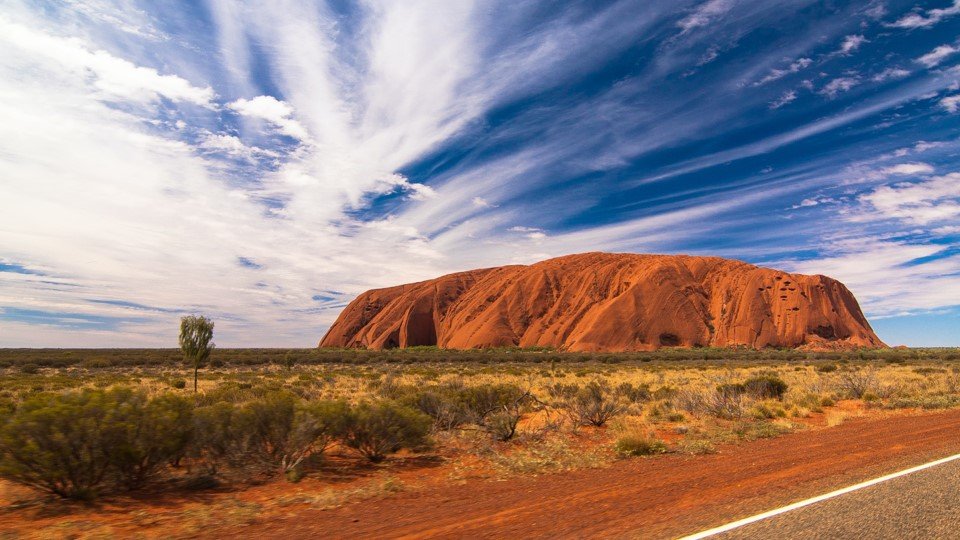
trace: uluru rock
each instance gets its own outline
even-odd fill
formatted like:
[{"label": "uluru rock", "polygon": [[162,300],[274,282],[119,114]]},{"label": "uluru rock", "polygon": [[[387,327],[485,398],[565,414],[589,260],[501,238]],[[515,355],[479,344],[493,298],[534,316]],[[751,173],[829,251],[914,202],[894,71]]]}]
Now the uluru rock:
[{"label": "uluru rock", "polygon": [[323,347],[360,347],[374,349],[430,345],[458,349],[507,346],[548,347],[572,351],[633,351],[669,346],[852,348],[885,346],[871,328],[852,293],[840,282],[825,276],[792,274],[723,258],[675,255],[586,253],[555,258],[527,266],[515,265],[456,273],[426,281],[367,291],[347,306],[319,344]]}]

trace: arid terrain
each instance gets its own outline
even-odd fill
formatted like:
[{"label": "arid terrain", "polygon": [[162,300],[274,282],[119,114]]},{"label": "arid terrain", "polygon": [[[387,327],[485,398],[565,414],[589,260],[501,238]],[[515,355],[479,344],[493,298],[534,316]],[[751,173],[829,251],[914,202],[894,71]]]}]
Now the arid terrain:
[{"label": "arid terrain", "polygon": [[570,351],[617,351],[650,350],[666,346],[804,347],[810,349],[884,347],[862,313],[856,298],[843,284],[829,277],[792,274],[719,257],[606,253],[595,252],[559,257],[527,266],[517,265],[462,272],[422,282],[368,291],[351,302],[319,343],[321,347],[359,347],[375,349],[418,346],[437,346],[456,349],[514,346],[555,348]]},{"label": "arid terrain", "polygon": [[[667,349],[645,353],[596,354],[527,350],[450,351],[418,348],[392,351],[324,350],[219,350],[201,374],[198,395],[185,383],[188,373],[172,350],[2,350],[0,364],[6,366],[0,393],[8,422],[50,393],[127,389],[149,401],[181,399],[192,413],[180,422],[209,421],[211,408],[233,407],[234,412],[267,411],[282,420],[277,403],[290,403],[298,411],[316,410],[320,403],[342,403],[357,415],[366,406],[389,403],[428,423],[424,439],[385,451],[382,459],[372,460],[344,436],[335,436],[322,448],[312,447],[294,467],[280,463],[285,457],[242,441],[219,453],[201,445],[219,443],[188,429],[191,437],[135,487],[113,488],[108,482],[78,501],[26,487],[9,476],[2,483],[0,529],[10,537],[216,537],[236,534],[293,537],[322,534],[344,537],[471,536],[520,534],[667,537],[687,533],[825,489],[959,450],[955,434],[960,418],[954,409],[960,402],[960,354],[954,349],[897,349],[821,352],[787,350]],[[273,435],[272,444],[291,444],[289,436]],[[303,419],[292,412],[291,427]]]}]

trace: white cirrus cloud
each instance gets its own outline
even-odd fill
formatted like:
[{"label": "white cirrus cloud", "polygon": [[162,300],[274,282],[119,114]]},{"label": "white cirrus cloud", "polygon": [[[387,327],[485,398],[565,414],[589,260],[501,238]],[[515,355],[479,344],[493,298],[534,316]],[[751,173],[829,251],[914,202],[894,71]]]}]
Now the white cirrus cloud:
[{"label": "white cirrus cloud", "polygon": [[897,219],[907,223],[923,225],[946,221],[954,221],[960,218],[960,173],[950,173],[945,175],[934,177],[924,181],[912,183],[900,183],[881,186],[869,193],[860,196],[859,201],[868,206],[867,212],[853,215],[854,220],[868,220]]},{"label": "white cirrus cloud", "polygon": [[691,13],[679,21],[676,25],[682,29],[682,33],[686,33],[696,28],[707,26],[730,10],[734,5],[734,0],[708,0],[699,6]]},{"label": "white cirrus cloud", "polygon": [[830,98],[834,98],[841,93],[848,91],[859,84],[860,80],[856,77],[840,77],[832,80],[825,85],[820,89],[819,93]]},{"label": "white cirrus cloud", "polygon": [[908,29],[929,27],[934,25],[946,18],[955,15],[960,14],[960,0],[954,0],[952,5],[945,8],[929,9],[924,12],[907,14],[888,26]]},{"label": "white cirrus cloud", "polygon": [[873,317],[893,315],[956,306],[960,297],[960,256],[942,256],[945,249],[941,245],[896,241],[881,237],[849,235],[828,239],[826,252],[816,259],[801,261],[782,261],[779,266],[794,272],[828,275],[843,282],[856,296],[867,315]]},{"label": "white cirrus cloud", "polygon": [[950,113],[957,113],[960,108],[960,94],[955,94],[957,95],[947,96],[940,100],[939,104]]},{"label": "white cirrus cloud", "polygon": [[285,102],[268,95],[262,95],[249,99],[241,98],[228,104],[227,107],[244,116],[264,120],[278,128],[281,133],[305,142],[309,137],[307,131],[300,122],[293,118],[294,112],[293,108]]},{"label": "white cirrus cloud", "polygon": [[812,59],[806,57],[802,57],[791,63],[786,69],[771,69],[769,73],[758,81],[752,84],[755,86],[760,86],[776,80],[778,80],[789,74],[796,73],[808,67],[813,63]]},{"label": "white cirrus cloud", "polygon": [[492,204],[485,198],[478,196],[474,196],[471,202],[474,206],[480,208],[494,208],[497,206]]},{"label": "white cirrus cloud", "polygon": [[248,161],[254,161],[258,157],[265,157],[276,158],[281,156],[278,152],[244,144],[239,138],[234,135],[221,133],[213,133],[205,130],[201,135],[198,145],[200,149],[211,152],[220,152],[235,157],[241,158]]},{"label": "white cirrus cloud", "polygon": [[778,109],[796,100],[797,98],[797,94],[795,90],[790,90],[785,92],[778,98],[769,104],[769,109]]},{"label": "white cirrus cloud", "polygon": [[956,47],[951,45],[946,44],[937,47],[928,53],[921,56],[916,59],[917,62],[922,64],[928,68],[934,67],[940,64],[946,58],[960,51],[960,47]]},{"label": "white cirrus cloud", "polygon": [[35,69],[40,62],[53,69],[59,68],[89,80],[93,91],[105,100],[122,100],[144,103],[155,102],[162,97],[175,102],[186,102],[206,107],[214,107],[215,92],[209,87],[198,87],[178,75],[162,75],[155,69],[138,65],[102,50],[96,50],[78,38],[61,37],[12,22],[0,15],[0,41],[16,50],[23,70],[29,70],[32,63]]},{"label": "white cirrus cloud", "polygon": [[880,171],[884,176],[895,175],[920,175],[933,173],[935,169],[930,164],[919,162],[911,162],[909,163],[903,163],[882,169]]},{"label": "white cirrus cloud", "polygon": [[942,235],[944,236],[949,235],[960,234],[960,225],[950,225],[948,226],[938,227],[931,230],[931,232],[937,235]]},{"label": "white cirrus cloud", "polygon": [[840,48],[837,52],[840,54],[845,55],[850,54],[855,51],[864,43],[870,42],[862,35],[847,35],[841,44]]},{"label": "white cirrus cloud", "polygon": [[900,79],[909,76],[911,72],[901,68],[887,68],[870,78],[875,82],[881,82],[889,80]]}]

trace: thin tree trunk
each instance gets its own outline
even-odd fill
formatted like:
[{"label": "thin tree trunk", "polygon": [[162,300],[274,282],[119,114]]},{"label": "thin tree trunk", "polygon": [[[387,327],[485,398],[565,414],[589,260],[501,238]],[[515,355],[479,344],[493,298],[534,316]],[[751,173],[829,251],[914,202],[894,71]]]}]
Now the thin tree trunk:
[{"label": "thin tree trunk", "polygon": [[194,389],[195,393],[197,393],[197,389],[198,371],[198,366],[195,365],[194,376]]}]

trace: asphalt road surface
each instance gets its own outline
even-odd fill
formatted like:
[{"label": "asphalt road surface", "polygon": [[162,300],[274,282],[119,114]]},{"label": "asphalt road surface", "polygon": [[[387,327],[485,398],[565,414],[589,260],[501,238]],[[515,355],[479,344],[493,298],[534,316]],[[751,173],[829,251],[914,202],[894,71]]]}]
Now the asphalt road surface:
[{"label": "asphalt road surface", "polygon": [[718,540],[775,539],[779,540],[794,539],[960,539],[960,461],[952,461],[794,510],[711,537]]}]

